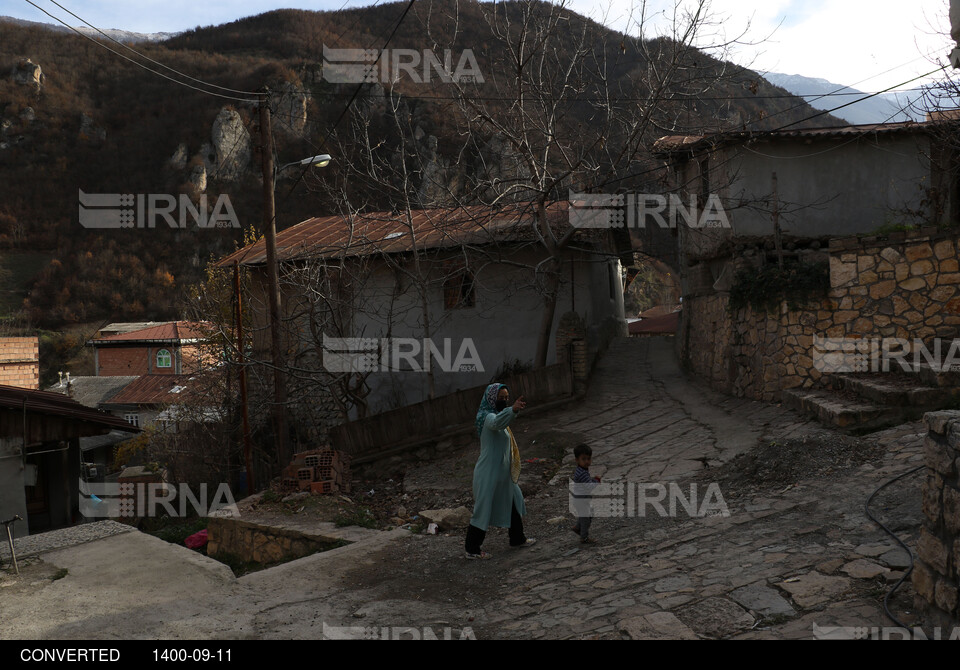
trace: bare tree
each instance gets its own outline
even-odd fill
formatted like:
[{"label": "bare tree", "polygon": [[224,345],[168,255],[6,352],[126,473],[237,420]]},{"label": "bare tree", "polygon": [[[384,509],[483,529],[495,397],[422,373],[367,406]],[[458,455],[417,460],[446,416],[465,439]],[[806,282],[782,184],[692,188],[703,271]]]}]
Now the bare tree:
[{"label": "bare tree", "polygon": [[[472,190],[487,204],[496,205],[505,201],[528,201],[536,213],[536,234],[548,258],[536,267],[536,282],[544,303],[535,359],[536,366],[546,365],[561,278],[559,269],[577,230],[551,226],[547,214],[548,202],[566,199],[569,190],[615,192],[626,187],[656,187],[658,164],[650,158],[648,149],[654,139],[665,134],[695,131],[691,118],[710,118],[711,107],[698,101],[729,76],[726,65],[702,54],[704,48],[721,57],[734,41],[717,38],[708,0],[676,4],[668,21],[653,22],[651,8],[643,1],[629,31],[619,35],[570,11],[565,3],[546,3],[533,0],[482,5],[486,27],[497,45],[484,65],[484,82],[455,82],[463,132],[474,139],[477,155],[497,154],[500,162],[483,172]],[[728,123],[719,107],[713,113],[718,128]]]}]

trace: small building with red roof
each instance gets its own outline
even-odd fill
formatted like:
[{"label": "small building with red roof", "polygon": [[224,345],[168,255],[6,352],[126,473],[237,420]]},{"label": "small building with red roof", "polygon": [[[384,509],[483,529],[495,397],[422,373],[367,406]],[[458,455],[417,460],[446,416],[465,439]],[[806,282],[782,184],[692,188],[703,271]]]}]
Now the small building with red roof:
[{"label": "small building with red roof", "polygon": [[100,333],[98,337],[88,342],[94,347],[96,376],[124,376],[192,374],[200,369],[201,347],[207,340],[209,324],[202,322],[174,321],[165,323],[151,324],[146,327],[127,331],[115,328],[108,330],[111,334]]}]

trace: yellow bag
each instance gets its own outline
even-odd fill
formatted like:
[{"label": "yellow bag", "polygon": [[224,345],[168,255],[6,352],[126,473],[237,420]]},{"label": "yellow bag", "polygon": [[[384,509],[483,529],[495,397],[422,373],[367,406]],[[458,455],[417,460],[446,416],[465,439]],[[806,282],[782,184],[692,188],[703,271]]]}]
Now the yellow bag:
[{"label": "yellow bag", "polygon": [[518,445],[511,429],[507,426],[506,430],[510,438],[511,444],[511,477],[514,483],[517,483],[519,479],[521,468],[521,463]]}]

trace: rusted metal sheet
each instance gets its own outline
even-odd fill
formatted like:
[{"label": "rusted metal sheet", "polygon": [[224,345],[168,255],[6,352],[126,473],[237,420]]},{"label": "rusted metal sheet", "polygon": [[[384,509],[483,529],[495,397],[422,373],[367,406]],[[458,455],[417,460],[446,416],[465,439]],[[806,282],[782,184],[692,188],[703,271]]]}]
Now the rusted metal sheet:
[{"label": "rusted metal sheet", "polygon": [[780,130],[776,131],[762,131],[730,132],[705,135],[677,136],[666,136],[656,141],[653,146],[653,153],[657,155],[666,155],[683,152],[693,152],[708,148],[714,148],[725,145],[764,141],[774,141],[782,139],[848,139],[852,137],[883,134],[930,132],[937,123],[908,121],[899,123],[852,125],[836,127]]},{"label": "rusted metal sheet", "polygon": [[[479,245],[507,242],[537,242],[538,235],[535,229],[536,209],[530,202],[495,208],[476,206],[453,209],[416,210],[409,214],[385,212],[358,213],[350,217],[333,216],[310,219],[277,233],[277,257],[280,262],[310,258],[336,259],[377,254],[392,254],[468,245]],[[236,260],[242,265],[260,265],[266,263],[266,247],[263,239],[230,255],[218,262],[219,266],[229,266]],[[567,201],[548,204],[547,215],[551,227],[557,234],[569,229]],[[583,235],[590,235],[592,231],[583,231]]]}]

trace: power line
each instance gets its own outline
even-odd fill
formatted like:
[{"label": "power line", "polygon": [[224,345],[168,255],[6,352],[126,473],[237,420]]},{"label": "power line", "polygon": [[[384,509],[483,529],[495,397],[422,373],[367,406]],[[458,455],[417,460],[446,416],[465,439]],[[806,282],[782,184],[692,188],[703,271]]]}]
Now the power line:
[{"label": "power line", "polygon": [[54,0],[48,0],[53,4],[83,23],[107,39],[113,42],[146,60],[187,79],[209,87],[241,94],[255,96],[256,92],[234,89],[217,85],[197,79],[153,59],[125,44],[113,38]]},{"label": "power line", "polygon": [[[879,92],[870,94],[861,99],[846,103],[830,110],[822,111],[804,119],[787,124],[778,128],[774,132],[779,131],[805,121],[811,120],[825,114],[829,114],[844,108],[877,96],[890,91],[899,86],[893,86]],[[944,65],[928,73],[919,76],[901,85],[905,85],[922,78],[930,76],[944,70],[948,66]]]},{"label": "power line", "polygon": [[[811,103],[806,101],[807,97],[813,98],[810,102],[830,97],[848,97],[866,95],[863,91],[840,92],[821,94],[782,94],[739,96],[705,96],[681,94],[665,99],[671,101],[739,101],[789,99],[800,98],[804,100],[797,106],[803,106]],[[549,101],[565,100],[571,102],[608,102],[611,98],[602,96],[590,97],[540,95],[537,99]],[[404,99],[417,100],[460,100],[460,95],[419,95],[403,94]],[[317,97],[338,98],[348,97],[350,93],[326,92],[315,92],[304,89],[295,89],[296,92],[307,93]],[[492,96],[476,95],[475,99],[485,102],[513,102],[516,98],[511,96]],[[646,97],[617,96],[615,102],[645,102],[650,99]],[[922,87],[893,91],[885,91],[869,94],[923,92],[928,89]]]},{"label": "power line", "polygon": [[[413,5],[416,0],[410,0],[387,39],[383,47],[378,54],[377,59],[370,65],[375,69],[384,50],[386,50],[402,24]],[[335,122],[333,123],[321,143],[326,144],[333,132],[348,112],[363,88],[364,84],[360,83],[356,88],[347,104]],[[287,194],[280,203],[280,207],[285,203],[310,169],[310,165],[305,165],[301,170],[300,174],[291,186]],[[311,140],[310,144],[315,150],[319,150]]]},{"label": "power line", "polygon": [[[898,87],[905,86],[918,80],[932,75],[948,67],[945,65],[930,72],[920,75],[902,83],[879,92],[866,95],[858,100],[827,110],[822,111],[799,120],[784,125],[770,131],[759,131],[766,133],[776,133],[790,127],[819,117],[839,110],[866,100]],[[609,185],[661,171],[663,170],[663,166],[658,167],[632,174],[622,177],[608,180],[592,187],[595,189],[599,189]],[[752,123],[756,123],[763,119],[758,119]],[[725,164],[733,159],[731,158],[723,163]],[[765,119],[772,118],[773,114]]]},{"label": "power line", "polygon": [[257,98],[241,98],[208,91],[177,80],[167,75],[152,69],[133,59],[115,50],[78,30],[39,6],[31,0],[24,0],[29,4],[82,37],[149,72],[174,83],[208,95],[243,102],[254,102]]}]

